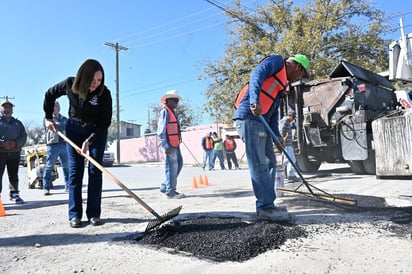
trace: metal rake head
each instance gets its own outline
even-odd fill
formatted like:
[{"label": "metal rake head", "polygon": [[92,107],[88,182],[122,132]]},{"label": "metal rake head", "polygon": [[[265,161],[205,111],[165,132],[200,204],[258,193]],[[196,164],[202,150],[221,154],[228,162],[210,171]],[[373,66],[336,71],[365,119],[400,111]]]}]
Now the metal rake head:
[{"label": "metal rake head", "polygon": [[150,221],[147,226],[145,232],[151,230],[165,222],[173,218],[179,214],[182,208],[182,206],[180,206],[164,214],[157,219]]}]

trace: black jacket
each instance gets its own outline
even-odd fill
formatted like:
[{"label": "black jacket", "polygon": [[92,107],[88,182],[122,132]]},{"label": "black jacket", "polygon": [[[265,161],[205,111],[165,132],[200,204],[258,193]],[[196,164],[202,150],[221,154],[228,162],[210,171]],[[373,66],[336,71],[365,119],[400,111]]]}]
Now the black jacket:
[{"label": "black jacket", "polygon": [[67,95],[69,100],[69,118],[84,123],[90,123],[95,124],[95,129],[91,136],[90,141],[93,141],[94,138],[99,138],[107,135],[108,129],[111,123],[112,117],[112,98],[109,90],[106,86],[103,92],[99,97],[97,94],[89,93],[86,100],[81,99],[78,94],[73,94],[72,87],[74,81],[74,77],[68,77],[67,79],[48,89],[45,95],[43,107],[46,119],[52,119],[55,100],[61,96]]}]

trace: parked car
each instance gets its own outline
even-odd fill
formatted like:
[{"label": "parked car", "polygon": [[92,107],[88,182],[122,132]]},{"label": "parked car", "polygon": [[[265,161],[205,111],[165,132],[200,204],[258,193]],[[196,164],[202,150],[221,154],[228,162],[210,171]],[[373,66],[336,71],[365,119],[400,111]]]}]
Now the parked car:
[{"label": "parked car", "polygon": [[115,158],[114,160],[114,154],[113,152],[105,151],[104,153],[102,165],[106,167],[112,166],[114,162]]}]

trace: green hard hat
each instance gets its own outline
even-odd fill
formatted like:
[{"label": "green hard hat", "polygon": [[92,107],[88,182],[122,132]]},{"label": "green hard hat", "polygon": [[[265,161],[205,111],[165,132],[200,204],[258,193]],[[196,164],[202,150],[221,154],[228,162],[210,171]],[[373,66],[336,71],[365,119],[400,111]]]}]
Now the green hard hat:
[{"label": "green hard hat", "polygon": [[310,63],[308,57],[302,54],[297,54],[291,57],[291,59],[295,61],[295,62],[299,64],[303,67],[305,71],[305,75],[304,76],[305,78],[309,78],[308,68]]},{"label": "green hard hat", "polygon": [[292,59],[296,62],[302,65],[302,67],[306,70],[308,69],[309,65],[309,58],[308,60],[307,56],[301,54],[297,54],[293,56]]}]

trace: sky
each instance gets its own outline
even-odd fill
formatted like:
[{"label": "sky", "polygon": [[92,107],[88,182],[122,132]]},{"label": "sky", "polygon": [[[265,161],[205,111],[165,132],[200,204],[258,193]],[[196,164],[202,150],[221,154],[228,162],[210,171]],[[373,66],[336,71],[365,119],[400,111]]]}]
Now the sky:
[{"label": "sky", "polygon": [[[198,80],[203,71],[202,66],[206,62],[215,61],[223,58],[228,37],[226,30],[227,16],[219,9],[205,0],[152,0],[148,1],[122,0],[0,0],[0,99],[7,97],[15,104],[14,116],[30,127],[41,126],[44,115],[42,107],[45,92],[52,86],[70,76],[74,76],[82,63],[89,58],[97,59],[103,66],[105,71],[105,84],[111,90],[114,110],[117,102],[116,77],[116,51],[105,43],[117,43],[128,50],[119,50],[119,86],[120,120],[142,125],[142,130],[147,128],[150,106],[159,104],[159,98],[169,90],[176,89],[186,103],[193,107],[196,113],[200,112],[206,99],[203,94],[209,82]],[[398,39],[400,35],[398,27],[399,17],[403,17],[406,33],[412,32],[412,1],[403,1],[371,0],[371,4],[395,16],[389,22],[394,28],[394,33],[388,33],[389,39]],[[264,0],[246,0],[240,2],[252,12]],[[68,115],[68,102],[66,97],[59,98],[63,115]],[[206,115],[202,115],[203,123],[214,122]],[[228,0],[220,0],[215,2],[225,4]]]}]

